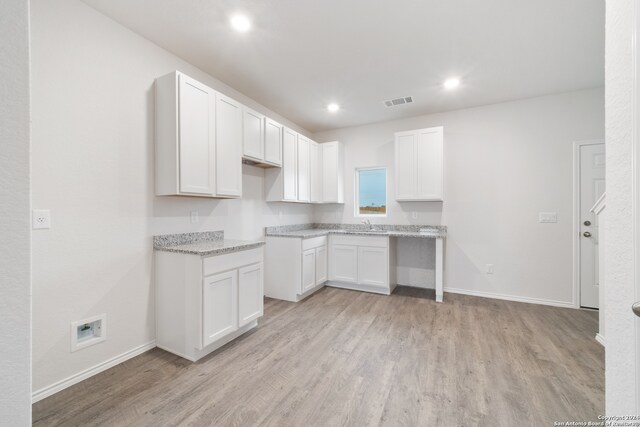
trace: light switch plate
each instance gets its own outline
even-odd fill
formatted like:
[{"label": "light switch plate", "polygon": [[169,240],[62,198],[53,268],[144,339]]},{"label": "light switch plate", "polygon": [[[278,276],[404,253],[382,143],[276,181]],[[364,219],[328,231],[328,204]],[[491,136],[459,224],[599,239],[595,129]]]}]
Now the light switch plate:
[{"label": "light switch plate", "polygon": [[190,213],[191,223],[194,224],[199,222],[199,215],[198,211],[191,211]]},{"label": "light switch plate", "polygon": [[50,210],[33,209],[32,214],[32,229],[51,229],[51,223]]},{"label": "light switch plate", "polygon": [[539,215],[539,223],[556,223],[558,222],[557,213],[555,212],[540,212]]}]

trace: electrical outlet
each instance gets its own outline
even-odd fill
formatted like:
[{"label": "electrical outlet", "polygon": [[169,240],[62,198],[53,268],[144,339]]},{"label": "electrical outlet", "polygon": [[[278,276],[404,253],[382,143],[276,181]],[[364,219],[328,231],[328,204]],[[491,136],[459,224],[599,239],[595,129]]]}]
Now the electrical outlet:
[{"label": "electrical outlet", "polygon": [[492,264],[486,264],[486,273],[489,274],[494,274],[494,265]]},{"label": "electrical outlet", "polygon": [[540,212],[539,215],[539,223],[556,223],[558,222],[557,213],[555,212]]},{"label": "electrical outlet", "polygon": [[190,216],[192,225],[199,222],[199,215],[198,211],[191,211]]},{"label": "electrical outlet", "polygon": [[279,214],[279,216],[280,221],[283,217],[283,213],[282,210],[280,210],[278,216]]},{"label": "electrical outlet", "polygon": [[50,229],[51,225],[50,210],[44,210],[34,209],[32,213],[32,229]]},{"label": "electrical outlet", "polygon": [[416,220],[417,218],[418,220],[418,212],[412,212],[412,219]]}]

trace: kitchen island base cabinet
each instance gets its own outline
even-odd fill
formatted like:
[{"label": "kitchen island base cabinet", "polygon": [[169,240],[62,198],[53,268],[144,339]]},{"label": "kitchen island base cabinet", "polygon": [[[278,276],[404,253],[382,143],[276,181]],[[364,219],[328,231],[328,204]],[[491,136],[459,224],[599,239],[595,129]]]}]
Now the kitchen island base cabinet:
[{"label": "kitchen island base cabinet", "polygon": [[195,255],[162,251],[157,251],[155,256],[156,288],[156,346],[192,361],[196,361],[256,326],[259,318],[263,315],[263,247],[228,254],[206,257]]},{"label": "kitchen island base cabinet", "polygon": [[328,278],[327,267],[327,236],[304,239],[300,238],[276,237],[267,236],[265,252],[265,271],[264,292],[267,297],[289,301],[298,302],[322,288]]}]

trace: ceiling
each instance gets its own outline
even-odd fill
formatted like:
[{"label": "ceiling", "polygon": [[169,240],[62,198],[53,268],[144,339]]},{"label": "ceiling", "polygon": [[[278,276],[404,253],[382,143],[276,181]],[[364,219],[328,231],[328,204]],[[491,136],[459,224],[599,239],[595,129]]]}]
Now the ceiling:
[{"label": "ceiling", "polygon": [[[604,82],[604,0],[204,0],[83,0],[88,4],[129,28],[312,132],[574,90],[602,86]],[[253,22],[253,30],[238,34],[229,25],[229,17],[238,11],[248,15]],[[387,108],[382,100],[413,95],[414,104]],[[441,83],[449,76],[459,76],[462,80],[460,87],[451,91],[444,90]],[[329,102],[338,102],[342,110],[333,114],[325,110]]]}]

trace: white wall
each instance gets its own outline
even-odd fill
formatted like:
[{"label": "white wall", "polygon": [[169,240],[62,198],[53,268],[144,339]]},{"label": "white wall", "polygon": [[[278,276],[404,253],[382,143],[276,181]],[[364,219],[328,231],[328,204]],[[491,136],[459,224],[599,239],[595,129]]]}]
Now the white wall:
[{"label": "white wall", "polygon": [[31,313],[30,232],[30,160],[29,45],[29,2],[25,0],[3,0],[0,4],[0,239],[0,426],[31,426]]},{"label": "white wall", "polygon": [[[254,167],[244,166],[243,200],[215,200],[153,196],[153,83],[155,78],[178,69],[303,133],[308,133],[211,77],[76,0],[32,0],[33,74],[33,207],[51,209],[53,229],[33,233],[33,330],[33,389],[37,391],[154,340],[154,303],[152,269],[152,234],[224,229],[229,238],[260,238],[266,225],[309,222],[312,218],[312,208],[306,205],[266,204],[262,192],[263,170]],[[106,342],[70,354],[70,322],[106,312],[108,319],[108,337]],[[190,224],[192,210],[199,211],[200,223]]]},{"label": "white wall", "polygon": [[632,131],[634,126],[633,109],[633,31],[634,15],[633,0],[606,1],[606,44],[605,81],[606,89],[607,187],[606,213],[605,283],[606,395],[606,415],[636,414],[636,392],[637,371],[635,361],[636,354],[635,341],[635,318],[630,309],[631,305],[637,298],[634,285],[633,244],[634,219],[632,162],[634,156]]},{"label": "white wall", "polygon": [[[530,99],[318,133],[313,136],[319,143],[338,139],[345,144],[345,205],[336,211],[334,206],[317,207],[315,220],[326,222],[360,222],[354,215],[354,168],[383,165],[388,167],[388,217],[372,222],[396,224],[442,224],[448,226],[449,234],[446,244],[445,289],[483,294],[502,295],[563,305],[573,305],[572,260],[572,147],[575,140],[602,138],[604,134],[603,89],[595,89]],[[394,202],[393,132],[444,125],[445,137],[445,202]],[[399,284],[433,283],[433,241],[407,242],[399,245]],[[538,214],[542,212],[558,212],[558,224],[538,224]],[[495,264],[495,275],[485,275],[485,264]]]}]

